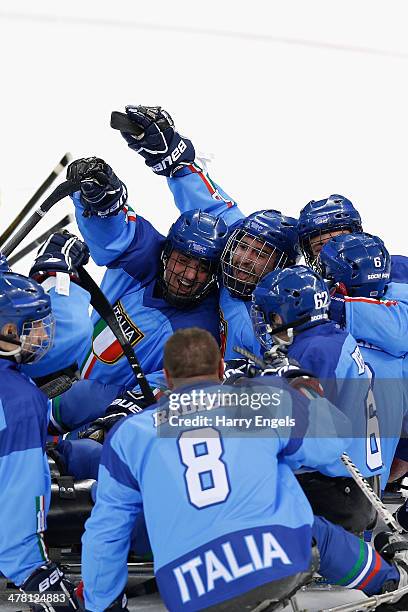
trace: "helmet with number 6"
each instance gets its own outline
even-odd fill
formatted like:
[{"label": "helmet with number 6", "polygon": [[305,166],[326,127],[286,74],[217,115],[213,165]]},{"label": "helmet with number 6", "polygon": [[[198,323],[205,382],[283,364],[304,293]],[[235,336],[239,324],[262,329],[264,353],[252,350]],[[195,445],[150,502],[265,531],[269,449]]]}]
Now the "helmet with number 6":
[{"label": "helmet with number 6", "polygon": [[264,277],[257,286],[253,294],[253,303],[251,311],[251,316],[255,334],[262,345],[269,350],[274,342],[274,336],[288,331],[286,344],[292,342],[294,333],[324,322],[328,319],[328,313],[330,298],[328,286],[320,276],[310,268],[302,265],[298,265],[281,270],[275,270]]},{"label": "helmet with number 6", "polygon": [[42,358],[51,347],[53,342],[55,322],[51,310],[50,297],[36,281],[21,275],[10,272],[0,273],[0,357],[12,358],[19,363],[33,363]]},{"label": "helmet with number 6", "polygon": [[381,238],[365,233],[340,235],[333,238],[325,244],[320,254],[320,259],[324,278],[333,283],[344,283],[349,295],[355,297],[366,297],[377,298],[382,297],[390,278],[391,258]]}]

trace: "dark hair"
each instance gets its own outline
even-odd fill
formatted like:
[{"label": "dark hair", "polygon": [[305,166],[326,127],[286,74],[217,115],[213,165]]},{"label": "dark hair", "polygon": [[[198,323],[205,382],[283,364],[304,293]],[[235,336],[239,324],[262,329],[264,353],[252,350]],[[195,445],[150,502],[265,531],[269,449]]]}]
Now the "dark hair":
[{"label": "dark hair", "polygon": [[178,329],[167,341],[164,347],[164,355],[163,364],[165,368],[173,378],[184,379],[199,376],[205,376],[214,375],[217,371],[221,357],[220,350],[214,337],[206,330],[197,327]]}]

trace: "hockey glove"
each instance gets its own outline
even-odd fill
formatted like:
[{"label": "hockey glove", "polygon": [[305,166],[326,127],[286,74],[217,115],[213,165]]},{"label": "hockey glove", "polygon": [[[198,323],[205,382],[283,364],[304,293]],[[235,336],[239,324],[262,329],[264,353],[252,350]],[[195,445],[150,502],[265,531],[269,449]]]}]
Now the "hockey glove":
[{"label": "hockey glove", "polygon": [[195,150],[191,141],[181,136],[174,128],[174,122],[168,113],[160,107],[133,106],[129,105],[125,109],[130,120],[138,125],[144,131],[139,137],[126,132],[121,132],[129,147],[144,157],[146,165],[150,167],[157,174],[170,177],[182,166],[194,161],[195,155]]},{"label": "hockey glove", "polygon": [[40,283],[50,276],[56,276],[57,273],[64,273],[69,274],[72,280],[79,283],[77,268],[86,264],[89,260],[89,250],[86,244],[74,235],[65,230],[65,231],[52,234],[44,244],[40,247],[35,261],[28,275]]},{"label": "hockey glove", "polygon": [[30,609],[31,612],[42,612],[50,610],[58,609],[58,612],[70,612],[83,609],[80,604],[74,592],[76,586],[66,578],[63,571],[53,562],[48,562],[36,569],[24,582],[20,588],[24,593],[30,595],[32,600],[38,599],[39,603],[31,604]]},{"label": "hockey glove", "polygon": [[77,159],[69,165],[67,171],[67,180],[80,181],[82,186],[80,188],[82,201],[85,207],[84,216],[92,216],[107,217],[118,214],[125,204],[127,200],[127,192],[126,187],[115,174],[112,169],[104,160],[94,157]]},{"label": "hockey glove", "polygon": [[233,385],[239,380],[243,378],[254,378],[259,371],[253,363],[246,359],[236,358],[238,359],[231,359],[225,362],[225,366],[224,375],[222,383],[224,385]]},{"label": "hockey glove", "polygon": [[113,426],[119,421],[127,416],[141,412],[151,404],[144,397],[142,393],[134,391],[127,391],[114,400],[107,409],[104,416],[99,418],[91,424],[89,428],[80,434],[79,438],[90,438],[98,442],[103,443],[106,436]]},{"label": "hockey glove", "polygon": [[344,298],[347,294],[347,290],[343,283],[338,283],[333,289],[331,293],[331,300],[329,308],[329,318],[336,323],[337,323],[342,327],[344,327],[346,323],[345,300]]}]

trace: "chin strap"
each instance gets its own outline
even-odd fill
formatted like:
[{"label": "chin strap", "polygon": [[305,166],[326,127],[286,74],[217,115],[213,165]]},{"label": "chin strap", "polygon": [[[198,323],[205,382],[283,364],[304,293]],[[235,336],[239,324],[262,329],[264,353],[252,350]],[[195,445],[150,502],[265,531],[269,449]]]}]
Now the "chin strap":
[{"label": "chin strap", "polygon": [[13,350],[9,351],[5,351],[0,349],[0,357],[10,358],[11,356],[17,363],[21,363],[21,341],[16,339],[16,338],[8,335],[0,334],[0,340],[16,346],[17,348]]},{"label": "chin strap", "polygon": [[0,334],[0,340],[8,343],[11,344],[21,347],[21,341],[16,339],[15,336],[12,336]]},{"label": "chin strap", "polygon": [[[283,324],[279,326],[275,327],[270,326],[270,331],[268,328],[268,333],[274,336],[282,332],[292,330],[306,323],[311,321],[310,315],[305,315],[305,316],[294,322]],[[293,337],[293,330],[292,335]]]}]

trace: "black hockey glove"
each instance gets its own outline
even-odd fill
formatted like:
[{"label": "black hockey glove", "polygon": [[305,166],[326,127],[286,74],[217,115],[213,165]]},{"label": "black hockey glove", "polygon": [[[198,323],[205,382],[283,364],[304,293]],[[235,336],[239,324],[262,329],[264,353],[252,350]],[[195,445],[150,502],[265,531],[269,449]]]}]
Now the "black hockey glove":
[{"label": "black hockey glove", "polygon": [[89,260],[89,250],[86,244],[74,235],[65,230],[62,232],[53,233],[40,248],[35,261],[29,273],[30,277],[34,278],[37,282],[41,282],[50,276],[54,276],[59,272],[69,274],[72,280],[79,283],[77,268],[86,264]]},{"label": "black hockey glove", "polygon": [[260,372],[261,376],[266,376],[270,375],[275,376],[286,377],[286,373],[292,370],[296,371],[300,369],[300,365],[296,360],[289,358],[286,348],[275,345],[272,350],[264,354],[264,360],[267,366],[267,367]]},{"label": "black hockey glove", "polygon": [[107,408],[104,416],[99,418],[92,423],[89,428],[80,434],[80,438],[91,438],[98,442],[103,443],[106,436],[111,429],[117,422],[130,415],[141,412],[146,408],[152,404],[146,400],[141,392],[131,391],[127,391],[112,402]]},{"label": "black hockey glove", "polygon": [[225,366],[224,375],[222,383],[224,385],[233,385],[239,380],[243,378],[253,378],[260,372],[253,363],[246,359],[242,358],[238,358],[236,359],[231,359],[225,362]]},{"label": "black hockey glove", "polygon": [[59,612],[70,612],[83,609],[78,598],[75,594],[75,585],[64,577],[64,573],[55,562],[48,562],[36,569],[24,582],[20,587],[21,591],[30,596],[30,599],[36,603],[31,603],[29,608],[31,612],[40,612],[56,610]]},{"label": "black hockey glove", "polygon": [[174,130],[174,123],[170,115],[160,107],[135,106],[129,105],[125,109],[130,121],[136,123],[144,132],[139,136],[125,132],[121,132],[129,147],[144,157],[146,165],[150,167],[157,174],[171,177],[181,166],[193,162],[196,154],[192,142]]},{"label": "black hockey glove", "polygon": [[127,192],[126,187],[115,174],[112,169],[104,160],[94,157],[82,158],[74,161],[68,166],[67,173],[67,180],[80,181],[81,185],[80,189],[83,203],[85,207],[84,216],[92,216],[107,217],[118,214],[125,204],[127,200]]}]

